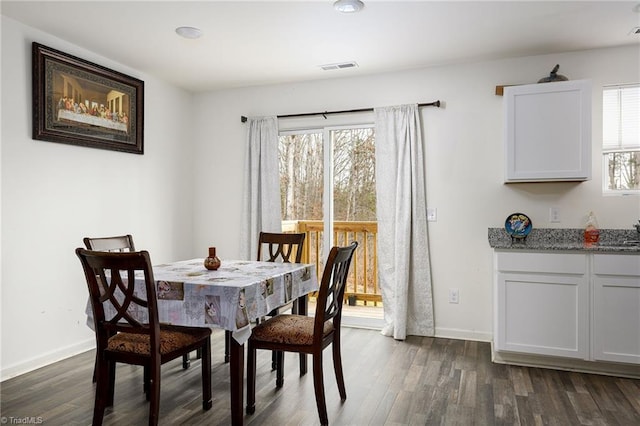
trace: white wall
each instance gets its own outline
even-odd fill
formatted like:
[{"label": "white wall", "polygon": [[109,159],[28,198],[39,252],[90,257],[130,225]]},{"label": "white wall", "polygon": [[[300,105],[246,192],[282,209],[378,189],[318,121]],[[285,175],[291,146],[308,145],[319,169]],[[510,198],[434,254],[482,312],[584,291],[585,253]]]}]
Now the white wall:
[{"label": "white wall", "polygon": [[[515,211],[525,212],[530,216],[535,227],[583,227],[588,210],[594,210],[602,228],[630,228],[640,217],[640,199],[636,197],[603,197],[601,190],[601,89],[603,84],[637,82],[640,78],[640,53],[636,46],[439,67],[381,75],[259,87],[200,94],[195,97],[196,182],[194,210],[196,228],[203,231],[194,233],[194,249],[201,250],[209,244],[216,245],[220,257],[234,258],[239,255],[238,229],[240,225],[242,177],[246,126],[240,122],[240,115],[253,116],[361,108],[419,102],[444,101],[444,108],[422,108],[427,167],[428,205],[438,209],[438,220],[429,224],[436,326],[437,335],[490,341],[492,333],[492,252],[487,241],[487,227],[502,227],[508,214]],[[503,138],[502,97],[494,95],[496,85],[534,82],[548,74],[555,64],[561,64],[561,73],[572,79],[591,79],[593,84],[593,180],[582,183],[549,183],[503,184]],[[548,223],[548,211],[551,205],[560,209],[561,224]],[[460,288],[460,303],[454,306],[447,301],[449,288]]]},{"label": "white wall", "polygon": [[[191,246],[193,193],[192,188],[192,132],[190,122],[191,94],[29,27],[2,16],[2,108],[1,153],[2,215],[1,242],[2,252],[1,375],[4,379],[95,346],[93,333],[85,324],[84,308],[87,298],[86,283],[74,249],[82,245],[82,237],[131,233],[138,249],[149,249],[154,263],[193,257]],[[143,156],[40,141],[31,140],[31,46],[32,40],[125,73],[145,81],[145,152]]]}]

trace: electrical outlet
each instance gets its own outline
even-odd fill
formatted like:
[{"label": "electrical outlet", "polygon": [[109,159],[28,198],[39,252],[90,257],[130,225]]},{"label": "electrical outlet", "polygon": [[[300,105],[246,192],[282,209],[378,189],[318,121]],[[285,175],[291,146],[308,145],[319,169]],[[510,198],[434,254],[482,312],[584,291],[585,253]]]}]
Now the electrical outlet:
[{"label": "electrical outlet", "polygon": [[449,303],[454,304],[458,304],[459,302],[459,290],[456,288],[450,288],[449,291]]},{"label": "electrical outlet", "polygon": [[549,222],[552,223],[559,223],[561,222],[560,217],[560,212],[558,207],[550,207],[549,212]]}]

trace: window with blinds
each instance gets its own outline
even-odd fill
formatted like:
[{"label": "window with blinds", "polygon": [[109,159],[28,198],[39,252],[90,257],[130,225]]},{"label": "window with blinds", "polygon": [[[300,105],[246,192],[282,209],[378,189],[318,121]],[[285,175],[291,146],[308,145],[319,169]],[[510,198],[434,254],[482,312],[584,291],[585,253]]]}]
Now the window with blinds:
[{"label": "window with blinds", "polygon": [[605,192],[614,193],[640,193],[640,84],[606,86],[603,90],[603,188]]}]

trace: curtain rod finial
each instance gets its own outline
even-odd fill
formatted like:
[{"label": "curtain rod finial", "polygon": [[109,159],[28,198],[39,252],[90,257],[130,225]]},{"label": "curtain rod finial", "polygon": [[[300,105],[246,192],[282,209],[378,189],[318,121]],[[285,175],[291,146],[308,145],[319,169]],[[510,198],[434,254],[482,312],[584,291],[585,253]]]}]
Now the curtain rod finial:
[{"label": "curtain rod finial", "polygon": [[247,117],[245,116],[241,116],[241,122],[243,123],[247,122]]}]

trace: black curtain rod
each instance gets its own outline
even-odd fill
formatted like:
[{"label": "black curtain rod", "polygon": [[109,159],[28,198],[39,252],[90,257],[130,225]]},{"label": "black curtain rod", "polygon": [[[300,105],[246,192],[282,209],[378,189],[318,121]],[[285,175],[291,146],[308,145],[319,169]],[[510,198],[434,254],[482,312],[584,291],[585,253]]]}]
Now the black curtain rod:
[{"label": "black curtain rod", "polygon": [[[278,115],[277,118],[284,118],[299,117],[319,115],[325,116],[329,114],[355,113],[362,112],[370,112],[374,111],[374,108],[364,108],[362,109],[358,109],[335,111],[316,112],[310,113],[303,113],[282,115]],[[440,107],[441,103],[439,100],[433,102],[427,103],[422,103],[418,104],[418,107],[433,106]],[[247,122],[247,117],[245,116],[241,116],[241,122]]]}]

